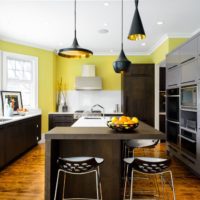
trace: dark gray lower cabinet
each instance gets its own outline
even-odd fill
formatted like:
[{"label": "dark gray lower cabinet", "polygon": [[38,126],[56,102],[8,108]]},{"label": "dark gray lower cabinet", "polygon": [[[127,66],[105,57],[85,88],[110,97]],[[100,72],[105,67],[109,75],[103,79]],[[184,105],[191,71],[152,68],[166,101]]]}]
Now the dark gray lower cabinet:
[{"label": "dark gray lower cabinet", "polygon": [[61,127],[70,126],[77,120],[74,120],[73,115],[74,114],[49,114],[49,130],[50,130],[55,127]]},{"label": "dark gray lower cabinet", "polygon": [[4,167],[5,166],[32,147],[36,145],[41,138],[41,116],[35,116],[37,117],[33,117],[6,124],[0,126],[0,168]]}]

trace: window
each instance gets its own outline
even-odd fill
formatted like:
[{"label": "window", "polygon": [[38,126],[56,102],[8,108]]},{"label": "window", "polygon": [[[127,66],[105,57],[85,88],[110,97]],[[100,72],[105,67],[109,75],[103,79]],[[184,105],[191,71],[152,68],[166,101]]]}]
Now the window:
[{"label": "window", "polygon": [[3,52],[2,73],[3,77],[2,78],[2,88],[3,90],[12,91],[21,91],[22,94],[23,106],[27,108],[37,108],[38,106],[38,58],[30,56],[5,52]]}]

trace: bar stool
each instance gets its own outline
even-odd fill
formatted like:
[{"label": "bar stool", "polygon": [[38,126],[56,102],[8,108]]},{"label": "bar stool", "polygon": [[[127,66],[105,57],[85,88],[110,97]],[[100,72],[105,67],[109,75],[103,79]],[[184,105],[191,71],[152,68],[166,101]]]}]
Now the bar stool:
[{"label": "bar stool", "polygon": [[[151,139],[153,140],[148,139],[144,140],[146,139],[139,139],[137,140],[129,140],[125,141],[125,149],[124,158],[126,157],[133,156],[133,155],[132,151],[133,152],[135,148],[153,148],[158,144],[159,140]],[[130,154],[131,151],[131,156]]]},{"label": "bar stool", "polygon": [[[147,148],[153,148],[158,144],[159,140],[151,139],[153,140],[147,139],[137,139],[135,140],[128,140],[124,141],[124,145],[123,150],[124,148],[123,152],[124,151],[123,155],[124,157],[122,158],[130,157],[134,157],[133,153],[134,149],[138,148],[142,148],[143,150]],[[125,177],[126,164],[125,162],[124,165],[123,174]],[[145,151],[144,154],[145,156]]]},{"label": "bar stool", "polygon": [[132,200],[133,194],[133,176],[134,172],[136,172],[142,174],[156,176],[156,175],[160,175],[162,186],[163,200],[164,198],[165,192],[164,188],[165,184],[165,178],[164,176],[167,172],[170,176],[171,184],[169,181],[169,184],[171,187],[173,194],[173,199],[176,200],[172,173],[171,170],[168,170],[169,167],[171,162],[171,159],[154,158],[150,157],[138,157],[136,158],[125,158],[124,161],[127,165],[125,182],[124,187],[124,195],[123,199],[125,200],[127,183],[128,179],[128,172],[129,166],[131,169],[131,177],[130,196],[130,200]]},{"label": "bar stool", "polygon": [[[62,194],[62,200],[65,199],[74,199],[72,198],[64,198],[65,182],[66,178],[66,174],[81,175],[91,173],[95,173],[96,181],[96,192],[97,198],[98,200],[102,200],[102,188],[100,176],[100,172],[99,165],[103,163],[104,159],[103,158],[91,157],[70,157],[68,158],[58,158],[57,162],[59,166],[59,169],[57,174],[57,178],[55,190],[54,200],[56,200],[57,196],[57,192],[60,174],[62,171],[64,174],[64,180]],[[73,198],[76,199],[85,199],[83,198]]]}]

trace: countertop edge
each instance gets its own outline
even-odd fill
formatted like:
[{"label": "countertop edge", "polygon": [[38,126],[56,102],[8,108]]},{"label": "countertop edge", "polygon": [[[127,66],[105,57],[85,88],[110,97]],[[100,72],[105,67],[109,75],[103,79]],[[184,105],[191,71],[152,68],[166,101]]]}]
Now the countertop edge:
[{"label": "countertop edge", "polygon": [[38,113],[27,114],[29,115],[21,116],[17,115],[17,116],[6,117],[2,117],[2,119],[6,118],[4,119],[10,119],[10,120],[2,122],[0,122],[0,126],[11,123],[16,122],[21,120],[26,119],[33,117],[38,116],[42,114],[41,112],[36,112]]}]

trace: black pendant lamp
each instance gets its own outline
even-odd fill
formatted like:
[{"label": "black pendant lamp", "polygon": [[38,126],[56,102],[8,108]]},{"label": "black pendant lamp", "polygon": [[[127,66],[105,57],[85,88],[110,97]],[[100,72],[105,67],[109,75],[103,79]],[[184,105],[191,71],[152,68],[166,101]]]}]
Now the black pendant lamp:
[{"label": "black pendant lamp", "polygon": [[121,13],[121,50],[120,54],[118,58],[114,63],[113,61],[113,67],[115,72],[118,73],[127,71],[131,63],[126,57],[126,56],[123,49],[123,0],[122,0]]},{"label": "black pendant lamp", "polygon": [[140,15],[138,9],[138,0],[135,0],[135,7],[136,7],[133,19],[130,30],[128,37],[129,40],[141,40],[146,38],[145,32],[143,26]]},{"label": "black pendant lamp", "polygon": [[78,43],[76,35],[76,0],[74,2],[74,26],[75,24],[74,33],[74,40],[71,47],[67,48],[60,49],[58,52],[58,55],[66,58],[78,59],[83,58],[87,58],[92,55],[93,55],[93,52],[87,49],[81,48]]}]

